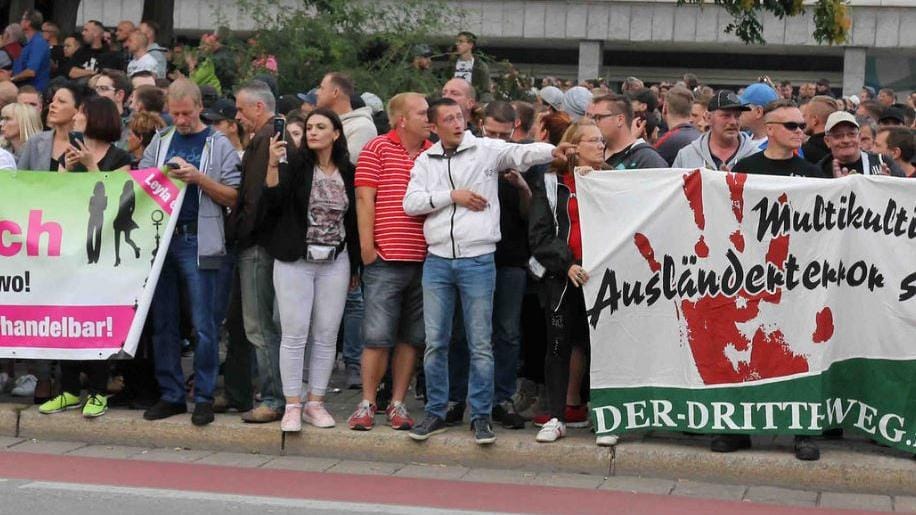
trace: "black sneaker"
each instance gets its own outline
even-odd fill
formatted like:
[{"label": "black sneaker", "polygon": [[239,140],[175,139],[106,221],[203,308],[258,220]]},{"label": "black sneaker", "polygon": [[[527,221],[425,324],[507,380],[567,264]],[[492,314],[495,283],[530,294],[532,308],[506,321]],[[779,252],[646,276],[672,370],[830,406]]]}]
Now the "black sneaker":
[{"label": "black sneaker", "polygon": [[213,403],[203,402],[199,402],[195,404],[194,411],[191,418],[192,423],[196,426],[204,426],[214,421]]},{"label": "black sneaker", "polygon": [[819,460],[820,454],[817,444],[812,440],[810,436],[795,435],[794,452],[797,459],[805,461],[814,461]]},{"label": "black sneaker", "polygon": [[722,453],[732,452],[743,449],[749,449],[751,446],[751,440],[749,435],[719,435],[714,435],[711,442],[710,449],[714,452],[724,452]]},{"label": "black sneaker", "polygon": [[502,424],[503,427],[507,429],[523,429],[525,426],[525,419],[515,412],[509,400],[505,402],[494,405],[491,412],[493,420]]},{"label": "black sneaker", "polygon": [[465,402],[459,401],[451,405],[446,413],[445,424],[449,426],[454,426],[459,425],[462,423],[466,406]]},{"label": "black sneaker", "polygon": [[443,419],[439,418],[438,416],[427,414],[421,423],[413,427],[408,434],[410,438],[416,441],[426,441],[430,436],[446,431],[447,427]]},{"label": "black sneaker", "polygon": [[179,404],[171,403],[161,399],[144,412],[143,417],[146,420],[158,420],[167,418],[176,415],[182,414],[187,412],[187,407],[184,403]]},{"label": "black sneaker", "polygon": [[471,429],[474,433],[475,442],[480,445],[487,445],[495,442],[496,438],[489,420],[485,418],[477,418],[472,421],[471,425]]}]

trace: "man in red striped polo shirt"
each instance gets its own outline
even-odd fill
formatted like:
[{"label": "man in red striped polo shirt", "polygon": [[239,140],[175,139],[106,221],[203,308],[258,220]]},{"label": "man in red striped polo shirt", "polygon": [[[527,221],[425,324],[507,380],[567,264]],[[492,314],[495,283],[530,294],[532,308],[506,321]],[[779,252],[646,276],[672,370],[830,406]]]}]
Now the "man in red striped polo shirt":
[{"label": "man in red striped polo shirt", "polygon": [[425,332],[422,308],[422,270],[427,248],[423,232],[424,217],[410,217],[404,211],[402,205],[415,158],[430,146],[426,99],[419,93],[401,93],[390,99],[388,113],[393,130],[370,141],[359,155],[355,180],[361,253],[364,265],[363,280],[365,307],[363,322],[363,348],[361,368],[363,399],[347,422],[353,430],[370,430],[373,426],[376,409],[376,390],[386,371],[390,352],[394,349],[392,364],[393,387],[391,401],[385,414],[391,427],[398,430],[412,429],[413,421],[403,403],[416,362],[418,351],[425,345]]}]

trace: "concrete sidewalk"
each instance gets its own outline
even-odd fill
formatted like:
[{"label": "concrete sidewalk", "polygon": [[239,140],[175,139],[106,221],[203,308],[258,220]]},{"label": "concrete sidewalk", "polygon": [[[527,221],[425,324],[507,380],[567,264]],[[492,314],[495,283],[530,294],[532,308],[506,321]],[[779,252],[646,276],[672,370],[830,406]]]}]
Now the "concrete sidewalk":
[{"label": "concrete sidewalk", "polygon": [[[626,434],[615,450],[595,447],[593,434],[587,429],[570,429],[568,437],[552,444],[536,444],[534,426],[516,432],[496,427],[498,441],[490,447],[475,445],[465,424],[420,444],[409,439],[405,432],[389,429],[381,412],[376,419],[377,427],[368,433],[348,430],[345,421],[362,395],[356,390],[330,391],[327,404],[338,423],[334,429],[318,429],[305,425],[301,434],[283,437],[278,423],[255,425],[242,423],[237,414],[218,415],[215,423],[203,428],[191,426],[189,414],[151,423],[142,419],[142,412],[114,409],[100,419],[84,419],[78,411],[42,416],[33,405],[0,404],[0,435],[27,439],[71,441],[98,444],[298,456],[340,460],[361,460],[526,471],[536,473],[573,473],[604,477],[610,475],[789,488],[814,491],[833,491],[891,495],[916,495],[916,461],[909,454],[875,445],[854,435],[842,441],[820,441],[822,456],[818,462],[800,462],[793,457],[791,437],[754,437],[754,450],[725,454],[708,451],[708,437],[666,433]],[[415,419],[422,418],[421,406],[410,394],[408,404]],[[336,373],[332,387],[343,379]]]}]

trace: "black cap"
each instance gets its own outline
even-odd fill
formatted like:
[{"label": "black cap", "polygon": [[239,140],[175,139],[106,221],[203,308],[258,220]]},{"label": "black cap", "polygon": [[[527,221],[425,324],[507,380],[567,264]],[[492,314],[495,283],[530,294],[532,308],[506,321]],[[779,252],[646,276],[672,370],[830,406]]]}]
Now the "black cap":
[{"label": "black cap", "polygon": [[730,90],[718,90],[710,100],[708,105],[708,109],[710,112],[718,110],[732,110],[730,109],[745,111],[749,110],[750,108],[742,104],[740,99],[736,93]]},{"label": "black cap", "polygon": [[883,110],[878,121],[882,122],[886,120],[894,120],[898,122],[902,125],[905,125],[906,121],[905,115],[903,110],[895,106],[889,106]]},{"label": "black cap", "polygon": [[213,86],[209,85],[204,85],[200,87],[203,107],[206,109],[211,107],[220,97],[219,93]]},{"label": "black cap", "polygon": [[220,98],[209,108],[204,110],[201,114],[201,118],[206,121],[212,123],[218,122],[224,120],[234,120],[236,116],[237,110],[235,105],[231,100],[224,98]]}]

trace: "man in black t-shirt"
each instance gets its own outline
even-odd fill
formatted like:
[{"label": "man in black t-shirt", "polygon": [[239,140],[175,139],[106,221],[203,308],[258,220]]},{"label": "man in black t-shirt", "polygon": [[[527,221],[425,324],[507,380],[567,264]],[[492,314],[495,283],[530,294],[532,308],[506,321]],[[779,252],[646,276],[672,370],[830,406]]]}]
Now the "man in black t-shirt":
[{"label": "man in black t-shirt", "polygon": [[804,132],[806,125],[800,110],[792,100],[780,100],[769,103],[764,109],[764,121],[768,144],[765,150],[744,158],[737,163],[732,171],[737,172],[784,176],[817,177],[823,176],[818,167],[798,156],[797,152],[804,140]]},{"label": "man in black t-shirt", "polygon": [[[793,177],[821,177],[820,171],[816,166],[799,157],[797,153],[804,140],[805,123],[800,109],[790,100],[778,100],[768,104],[764,109],[764,121],[768,144],[765,150],[744,158],[736,163],[731,171],[738,172]],[[711,444],[711,450],[718,452],[729,452],[750,447],[751,443],[750,437],[746,435],[714,435]],[[818,460],[820,455],[818,446],[809,436],[795,435],[794,452],[797,459],[807,461]]]},{"label": "man in black t-shirt", "polygon": [[117,56],[111,54],[104,42],[105,29],[101,23],[95,20],[89,20],[83,25],[82,36],[84,44],[71,58],[73,66],[68,73],[69,78],[74,80],[91,77],[99,73],[105,68],[119,69]]}]

